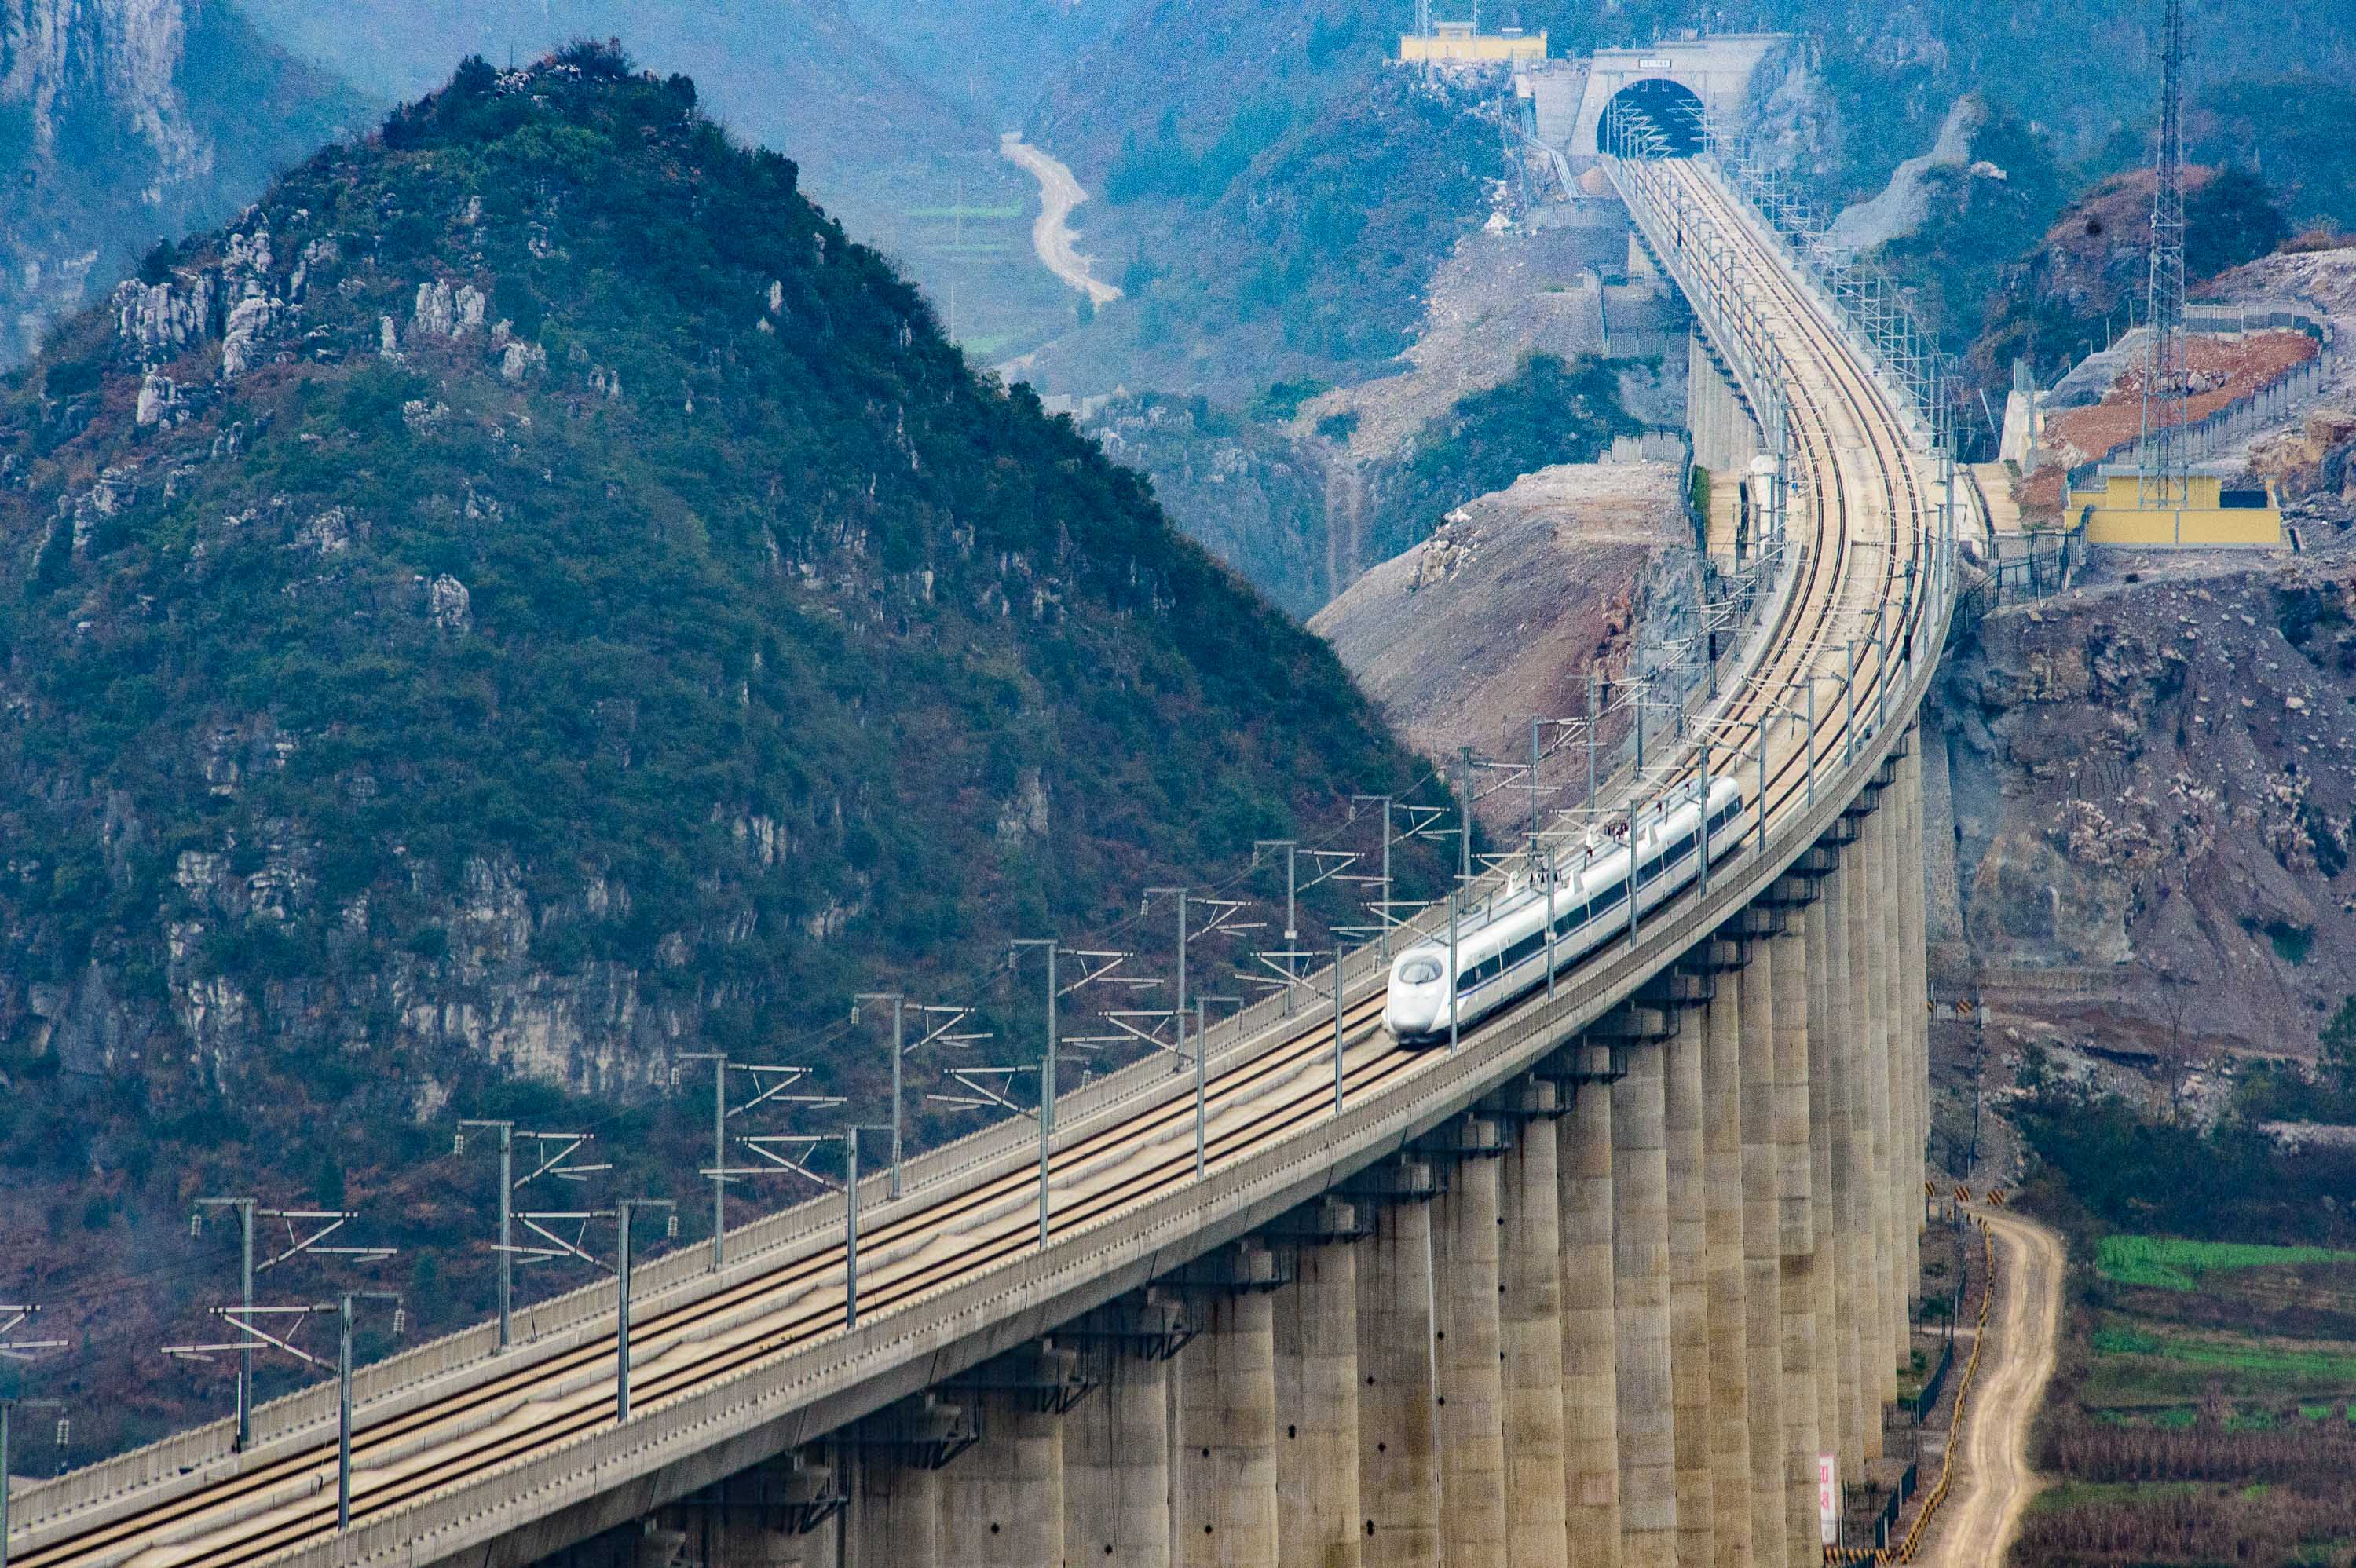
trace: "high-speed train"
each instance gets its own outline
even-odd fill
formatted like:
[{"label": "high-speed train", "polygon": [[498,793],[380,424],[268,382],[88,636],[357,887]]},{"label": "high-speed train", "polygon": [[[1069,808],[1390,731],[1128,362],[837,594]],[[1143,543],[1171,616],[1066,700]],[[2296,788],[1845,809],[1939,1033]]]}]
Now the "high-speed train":
[{"label": "high-speed train", "polygon": [[[1627,925],[1631,862],[1636,859],[1637,915],[1665,901],[1699,874],[1704,803],[1698,780],[1670,792],[1637,815],[1633,846],[1623,837],[1599,835],[1554,863],[1554,965],[1564,970]],[[1458,919],[1454,946],[1454,1027],[1458,1030],[1547,981],[1547,872],[1543,869]],[[1390,969],[1384,1025],[1402,1046],[1417,1047],[1446,1042],[1451,1033],[1450,944],[1444,935],[1419,942],[1398,955]],[[1719,778],[1708,787],[1708,845],[1713,862],[1739,847],[1743,795],[1734,781]]]}]

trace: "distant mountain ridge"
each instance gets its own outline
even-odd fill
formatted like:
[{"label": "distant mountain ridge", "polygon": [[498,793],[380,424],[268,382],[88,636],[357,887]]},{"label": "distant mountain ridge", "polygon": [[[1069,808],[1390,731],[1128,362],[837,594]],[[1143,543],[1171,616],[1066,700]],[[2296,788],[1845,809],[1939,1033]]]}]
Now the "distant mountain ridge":
[{"label": "distant mountain ridge", "polygon": [[126,272],[144,249],[227,215],[256,193],[272,171],[298,160],[365,117],[360,100],[323,71],[294,61],[256,36],[228,0],[0,0],[0,175],[7,195],[0,205],[0,368],[28,357],[49,324]]},{"label": "distant mountain ridge", "polygon": [[[1403,788],[1419,774],[1330,653],[1170,528],[1145,488],[1027,393],[972,374],[918,294],[801,195],[789,160],[731,144],[683,78],[636,74],[601,46],[512,73],[470,60],[451,86],[296,169],[234,225],[155,257],[0,393],[0,1082],[59,1086],[0,1098],[0,1162],[13,1169],[0,1234],[71,1276],[57,1204],[101,1191],[145,1235],[186,1221],[180,1172],[205,1170],[274,1191],[371,1187],[416,1148],[415,1125],[491,1103],[512,1078],[613,1097],[667,1088],[680,1049],[806,1051],[822,1083],[873,1086],[871,1054],[812,1044],[867,987],[958,994],[1000,969],[1010,936],[1099,932],[1133,914],[1141,886],[1229,875],[1261,837],[1326,832],[1355,791]],[[448,1275],[430,1298],[469,1309]]]},{"label": "distant mountain ridge", "polygon": [[[1036,46],[1041,77],[1055,70],[1084,35],[1060,0],[957,0],[957,26],[932,6],[916,14],[867,0],[798,0],[783,6],[759,0],[348,0],[328,8],[309,0],[243,0],[260,29],[294,51],[329,65],[389,101],[412,97],[443,80],[459,53],[477,52],[495,66],[525,65],[575,41],[617,39],[652,69],[692,77],[705,111],[737,136],[796,159],[805,188],[857,238],[897,258],[944,310],[957,294],[959,335],[994,358],[1006,340],[1032,341],[1069,323],[1073,302],[1030,256],[1027,209],[1035,200],[1031,181],[998,155],[998,133],[1009,122],[997,99]],[[942,40],[951,34],[971,40],[959,64]]]}]

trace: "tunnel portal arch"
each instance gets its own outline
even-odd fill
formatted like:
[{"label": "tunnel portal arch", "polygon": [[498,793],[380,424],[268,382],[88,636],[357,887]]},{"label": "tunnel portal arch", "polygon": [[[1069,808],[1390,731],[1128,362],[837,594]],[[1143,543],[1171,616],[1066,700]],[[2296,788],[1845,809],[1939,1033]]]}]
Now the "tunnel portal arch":
[{"label": "tunnel portal arch", "polygon": [[1607,102],[1603,116],[1606,128],[1619,116],[1652,125],[1669,156],[1685,157],[1700,153],[1704,147],[1703,125],[1705,108],[1702,98],[1691,88],[1672,78],[1655,76],[1638,79],[1617,91]]}]

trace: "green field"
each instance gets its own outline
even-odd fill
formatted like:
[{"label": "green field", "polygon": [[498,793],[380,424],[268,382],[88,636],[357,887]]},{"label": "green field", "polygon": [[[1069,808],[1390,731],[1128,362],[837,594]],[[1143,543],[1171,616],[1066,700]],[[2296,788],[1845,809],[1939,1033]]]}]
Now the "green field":
[{"label": "green field", "polygon": [[1003,220],[1022,219],[1026,214],[1025,206],[1017,203],[994,206],[939,206],[907,209],[902,216],[912,220],[937,219],[942,220],[964,219]]},{"label": "green field", "polygon": [[2096,1267],[2103,1277],[2116,1284],[2186,1291],[2197,1289],[2204,1274],[2304,1264],[2356,1263],[2356,1253],[2313,1247],[2200,1242],[2167,1237],[2114,1234],[2102,1237],[2097,1246]]}]

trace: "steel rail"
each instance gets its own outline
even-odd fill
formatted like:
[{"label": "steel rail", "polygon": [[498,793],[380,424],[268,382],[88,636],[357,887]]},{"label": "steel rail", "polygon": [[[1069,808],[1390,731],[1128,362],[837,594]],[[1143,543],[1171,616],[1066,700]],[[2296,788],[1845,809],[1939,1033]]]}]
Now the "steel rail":
[{"label": "steel rail", "polygon": [[[840,1318],[822,1306],[827,1279],[842,1272],[839,1243],[641,1320],[632,1344],[677,1351],[693,1329],[750,1311],[784,1294],[817,1292],[814,1304],[752,1341],[724,1347],[725,1367],[708,1356],[692,1365],[653,1368],[647,1397],[657,1401],[745,1363],[779,1356],[819,1339]],[[1804,592],[1794,593],[1775,631],[1799,619],[1816,633],[1845,611],[1851,504],[1835,423],[1796,374],[1791,387],[1811,417],[1791,421],[1806,455],[1817,535],[1833,547],[1806,551]],[[207,1561],[242,1561],[217,1555],[234,1543],[188,1533],[205,1516],[243,1502],[269,1510],[268,1492],[315,1478],[316,1447],[281,1458],[233,1481],[20,1558],[34,1567],[103,1560],[108,1546],[155,1547],[165,1531],[194,1549],[201,1538]],[[1917,570],[1898,617],[1901,624],[1922,620],[1922,501],[1914,468],[1899,443],[1894,480],[1886,437],[1896,420],[1870,381],[1857,386],[1849,357],[1834,348],[1816,368],[1863,437],[1890,503],[1879,595],[1871,605],[1877,627],[1889,621],[1897,561],[1898,494],[1904,490]],[[526,1365],[363,1432],[360,1452],[381,1451],[562,1378],[592,1375],[613,1362],[610,1346],[584,1346]],[[1037,1249],[1032,1227],[1024,1221],[911,1273],[862,1264],[862,1295],[879,1310],[930,1290],[939,1280]],[[1029,1193],[1036,1180],[1027,1172],[1002,1176],[888,1220],[859,1239],[862,1256]],[[1234,1108],[1258,1086],[1331,1059],[1331,1019],[1320,1016],[1286,1040],[1215,1077],[1214,1099]],[[1191,1117],[1191,1105],[1166,1104],[1058,1147],[1056,1166],[1068,1174],[1126,1150],[1132,1156]],[[1311,1072],[1300,1093],[1258,1111],[1240,1129],[1222,1130],[1219,1160],[1314,1125],[1331,1103],[1330,1081]],[[1424,1060],[1402,1051],[1365,1049],[1381,1037],[1365,1023],[1374,1010],[1368,998],[1351,1007],[1350,1049],[1361,1057],[1347,1068],[1358,1093],[1414,1074]],[[380,1513],[450,1484],[453,1465],[471,1472],[511,1456],[477,1450],[364,1490],[365,1512]],[[1810,304],[1793,296],[1789,283],[1738,219],[1726,236],[1741,243],[1789,311],[1789,327],[1819,352],[1829,347]],[[1162,1183],[1156,1172],[1181,1163],[1191,1172],[1191,1147],[1182,1161],[1174,1155],[1112,1188],[1093,1192],[1069,1211],[1069,1227],[1090,1224]],[[1787,823],[1805,784],[1794,773],[1809,752],[1788,748],[1770,782],[1772,823]],[[318,1531],[315,1510],[277,1523],[252,1541],[248,1558],[257,1560]],[[553,1430],[566,1414],[559,1410],[505,1440],[508,1450],[537,1448],[576,1434]],[[1819,636],[1779,636],[1772,673],[1820,657]],[[1781,683],[1757,677],[1744,683],[1741,711],[1771,713]],[[1871,671],[1858,671],[1879,692],[1895,674],[1889,654],[1904,640],[1895,633],[1874,639],[1882,652]],[[1823,757],[1820,740],[1841,738],[1847,723],[1836,705],[1810,732],[1808,752]],[[1625,944],[1620,937],[1583,955],[1581,967]],[[1528,1006],[1527,998],[1483,1022],[1484,1029]],[[1864,404],[1879,404],[1889,425],[1870,418]],[[577,1395],[606,1409],[592,1389]],[[1787,538],[1791,531],[1789,494],[1784,496]],[[1026,1245],[1009,1242],[1017,1233],[1033,1236]],[[1762,747],[1771,725],[1759,722]],[[1720,216],[1723,202],[1707,202]]]}]

